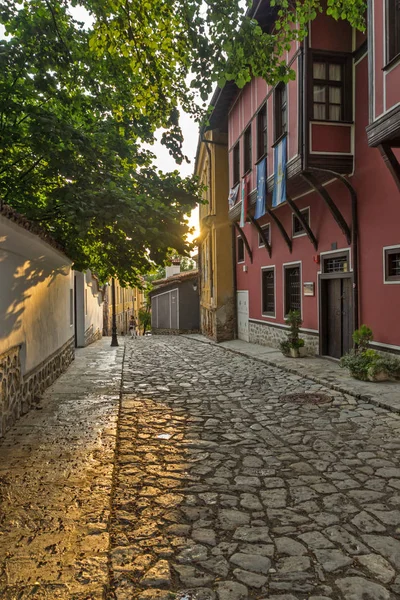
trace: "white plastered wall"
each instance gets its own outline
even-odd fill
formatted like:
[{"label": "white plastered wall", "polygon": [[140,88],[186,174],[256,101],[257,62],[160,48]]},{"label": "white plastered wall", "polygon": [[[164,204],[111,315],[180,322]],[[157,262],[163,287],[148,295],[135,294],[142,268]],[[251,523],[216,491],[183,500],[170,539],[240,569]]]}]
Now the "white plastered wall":
[{"label": "white plastered wall", "polygon": [[99,287],[98,282],[89,269],[85,273],[74,271],[76,290],[76,343],[79,348],[85,345],[85,332],[92,328],[94,334],[98,331],[102,332],[103,328],[103,295]]},{"label": "white plastered wall", "polygon": [[70,291],[73,287],[73,277],[71,269],[71,261],[63,254],[29,231],[0,215],[0,354],[17,345],[21,345],[22,374],[28,373],[62,347],[74,334],[74,327],[70,320],[71,313],[70,300],[72,295]]}]

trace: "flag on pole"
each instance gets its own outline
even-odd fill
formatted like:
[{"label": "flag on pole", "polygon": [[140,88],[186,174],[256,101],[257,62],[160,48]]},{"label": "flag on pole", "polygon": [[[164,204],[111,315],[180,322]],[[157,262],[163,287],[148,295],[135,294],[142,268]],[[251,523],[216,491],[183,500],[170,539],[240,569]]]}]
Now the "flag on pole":
[{"label": "flag on pole", "polygon": [[239,189],[239,185],[238,183],[235,187],[231,188],[229,193],[228,200],[228,204],[230,210],[235,204],[236,203]]},{"label": "flag on pole", "polygon": [[264,215],[266,211],[266,158],[264,158],[256,165],[257,171],[257,192],[255,212],[254,219],[258,219]]},{"label": "flag on pole", "polygon": [[247,179],[245,176],[242,180],[241,185],[241,202],[242,200],[241,208],[240,223],[240,227],[244,227],[245,224],[247,219],[248,190],[247,189],[248,185],[247,184]]},{"label": "flag on pole", "polygon": [[273,191],[272,206],[275,207],[286,201],[286,162],[287,140],[285,136],[274,148],[274,186]]}]

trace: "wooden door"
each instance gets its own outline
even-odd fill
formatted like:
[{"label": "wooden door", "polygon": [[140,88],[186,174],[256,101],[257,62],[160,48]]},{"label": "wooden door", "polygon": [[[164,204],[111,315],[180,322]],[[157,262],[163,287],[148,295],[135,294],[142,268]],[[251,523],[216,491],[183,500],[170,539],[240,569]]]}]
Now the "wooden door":
[{"label": "wooden door", "polygon": [[351,349],[352,345],[353,320],[352,315],[352,281],[350,277],[338,278],[326,279],[322,281],[322,289],[321,300],[324,304],[322,312],[323,318],[323,328],[322,353],[335,358],[339,358]]}]

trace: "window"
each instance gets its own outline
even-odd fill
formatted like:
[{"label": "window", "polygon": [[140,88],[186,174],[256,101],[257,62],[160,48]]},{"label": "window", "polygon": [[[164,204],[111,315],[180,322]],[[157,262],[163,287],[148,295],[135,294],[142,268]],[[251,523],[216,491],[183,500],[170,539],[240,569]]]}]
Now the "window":
[{"label": "window", "polygon": [[332,273],[347,273],[349,270],[349,265],[348,267],[349,261],[347,253],[346,255],[334,256],[329,257],[324,259],[323,264],[323,272],[327,274]]},{"label": "window", "polygon": [[[292,213],[292,237],[296,237],[301,236],[306,234],[306,232],[302,224],[298,218],[295,214],[296,213]],[[310,223],[310,212],[309,208],[305,208],[305,209],[300,210],[301,214],[309,226]]]},{"label": "window", "polygon": [[244,262],[244,242],[242,238],[238,236],[237,241],[237,262]]},{"label": "window", "polygon": [[394,59],[398,55],[400,54],[400,0],[387,0],[387,58],[388,62]]},{"label": "window", "polygon": [[233,149],[233,185],[237,184],[239,182],[240,178],[240,149],[239,142],[237,142]]},{"label": "window", "polygon": [[258,160],[267,153],[267,108],[265,103],[261,108],[258,113],[257,118],[257,160]]},{"label": "window", "polygon": [[400,246],[392,249],[385,249],[385,282],[400,282]]},{"label": "window", "polygon": [[346,120],[350,120],[351,115],[347,114],[348,110],[345,100],[345,72],[346,60],[334,57],[314,57],[313,63],[312,112],[312,118],[316,120],[341,121]]},{"label": "window", "polygon": [[252,167],[252,142],[251,125],[247,127],[244,133],[244,173],[248,172]]},{"label": "window", "polygon": [[275,272],[273,267],[271,268],[267,268],[262,270],[262,314],[269,316],[275,316]]},{"label": "window", "polygon": [[291,311],[297,310],[301,311],[301,300],[300,277],[300,265],[294,265],[296,266],[285,267],[285,316]]},{"label": "window", "polygon": [[275,107],[275,141],[279,139],[283,135],[287,132],[287,105],[286,84],[280,83],[275,89],[275,95],[274,99]]},{"label": "window", "polygon": [[[271,242],[271,234],[270,225],[269,223],[263,226],[262,225],[262,229],[266,238],[269,243]],[[258,247],[262,247],[265,245],[264,242],[264,241],[260,234],[259,233],[258,243]]]}]

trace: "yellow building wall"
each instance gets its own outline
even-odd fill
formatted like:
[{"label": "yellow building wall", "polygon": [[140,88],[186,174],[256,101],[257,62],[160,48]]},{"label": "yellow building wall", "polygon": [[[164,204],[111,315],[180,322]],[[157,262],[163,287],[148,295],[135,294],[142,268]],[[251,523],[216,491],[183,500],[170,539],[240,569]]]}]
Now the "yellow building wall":
[{"label": "yellow building wall", "polygon": [[199,206],[200,233],[199,256],[201,286],[200,290],[201,324],[203,333],[214,339],[231,339],[234,334],[233,270],[232,261],[232,241],[231,224],[228,218],[228,196],[229,192],[228,169],[228,157],[227,136],[215,130],[202,134],[210,143],[201,142],[196,162],[196,173],[207,189],[204,193],[205,204]]}]

